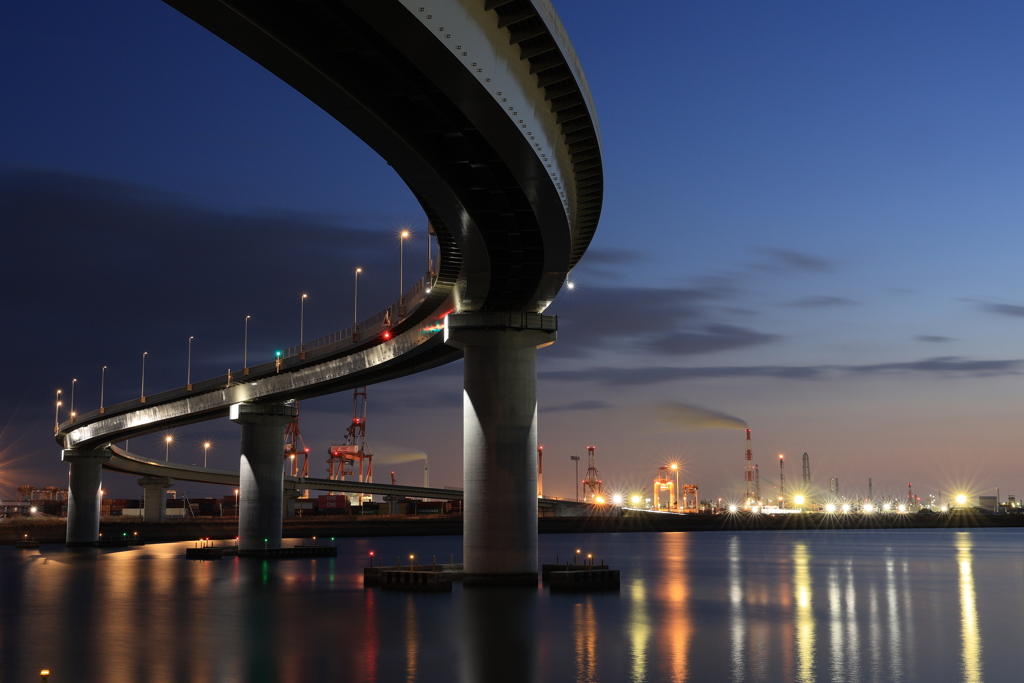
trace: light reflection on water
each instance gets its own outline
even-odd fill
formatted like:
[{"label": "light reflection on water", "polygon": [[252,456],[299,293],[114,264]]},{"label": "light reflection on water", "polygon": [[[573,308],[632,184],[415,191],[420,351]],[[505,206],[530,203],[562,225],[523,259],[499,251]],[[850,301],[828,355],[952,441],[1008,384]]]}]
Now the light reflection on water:
[{"label": "light reflection on water", "polygon": [[964,534],[956,538],[957,556],[960,572],[960,591],[962,659],[961,674],[964,681],[970,683],[982,681],[982,646],[978,623],[978,618],[971,552],[971,535]]},{"label": "light reflection on water", "polygon": [[200,563],[183,560],[185,544],[167,544],[117,551],[70,552],[48,545],[39,553],[0,547],[0,682],[33,680],[42,667],[52,670],[51,683],[117,681],[275,681],[346,680],[382,683],[393,681],[696,681],[980,681],[1013,675],[1024,630],[1017,613],[1024,595],[1024,530],[914,531],[571,535],[541,536],[541,557],[546,560],[582,548],[622,571],[622,592],[615,594],[552,595],[544,589],[455,589],[451,595],[387,593],[361,587],[361,567],[369,549],[384,557],[461,554],[459,536],[341,540],[339,558],[274,562],[228,560]]}]

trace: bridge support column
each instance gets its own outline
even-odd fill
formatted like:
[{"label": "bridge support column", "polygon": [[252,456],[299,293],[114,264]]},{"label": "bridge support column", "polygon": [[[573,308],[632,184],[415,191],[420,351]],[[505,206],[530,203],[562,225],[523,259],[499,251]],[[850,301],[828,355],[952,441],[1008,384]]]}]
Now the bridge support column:
[{"label": "bridge support column", "polygon": [[293,405],[240,403],[230,406],[230,419],[242,426],[240,468],[238,535],[240,550],[271,549],[280,548],[282,536],[284,427],[295,419],[297,411]]},{"label": "bridge support column", "polygon": [[302,492],[297,489],[297,485],[293,482],[285,482],[283,492],[283,516],[287,519],[293,519],[296,515],[296,500],[301,497]]},{"label": "bridge support column", "polygon": [[102,463],[110,460],[112,453],[108,450],[74,450],[64,449],[62,453],[62,460],[69,464],[69,484],[68,511],[66,533],[66,545],[70,547],[91,545],[98,541],[100,516],[102,477]]},{"label": "bridge support column", "polygon": [[166,490],[174,483],[172,478],[161,476],[144,476],[137,480],[138,484],[144,488],[144,502],[143,519],[147,522],[166,522]]},{"label": "bridge support column", "polygon": [[538,564],[537,543],[537,421],[536,349],[555,342],[558,318],[536,314],[506,313],[463,313],[446,317],[446,342],[464,350],[464,550],[465,585],[536,585]]}]

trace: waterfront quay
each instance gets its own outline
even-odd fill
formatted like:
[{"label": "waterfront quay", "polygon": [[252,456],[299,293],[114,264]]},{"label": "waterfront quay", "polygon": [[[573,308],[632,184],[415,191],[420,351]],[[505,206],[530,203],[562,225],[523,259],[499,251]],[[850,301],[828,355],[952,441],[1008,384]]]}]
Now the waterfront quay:
[{"label": "waterfront quay", "polygon": [[[1024,515],[990,515],[968,510],[934,514],[902,513],[867,515],[808,513],[793,515],[770,515],[745,513],[717,514],[670,514],[628,510],[617,516],[542,517],[538,519],[538,532],[542,534],[686,531],[745,531],[873,529],[954,529],[1024,527]],[[403,516],[307,518],[284,520],[284,536],[288,538],[339,538],[397,536],[461,535],[463,525],[462,516],[415,517]],[[230,540],[237,537],[237,521],[231,518],[210,517],[152,523],[118,517],[104,517],[99,528],[103,538],[133,537],[137,533],[146,543],[172,542],[201,539]],[[61,519],[15,519],[0,521],[0,544],[12,544],[27,537],[45,543],[63,542],[66,523]]]}]

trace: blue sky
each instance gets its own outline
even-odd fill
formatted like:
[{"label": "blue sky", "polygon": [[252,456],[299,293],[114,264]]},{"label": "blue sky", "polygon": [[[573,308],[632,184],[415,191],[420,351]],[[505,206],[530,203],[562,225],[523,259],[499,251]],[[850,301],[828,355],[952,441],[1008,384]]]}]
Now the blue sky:
[{"label": "blue sky", "polygon": [[[664,461],[679,458],[704,495],[732,496],[742,487],[742,431],[681,429],[657,422],[655,406],[671,401],[723,412],[749,422],[766,486],[775,482],[778,452],[786,453],[792,478],[807,450],[817,484],[837,475],[852,494],[874,478],[876,493],[901,494],[910,480],[921,493],[957,488],[1024,495],[1017,433],[1024,382],[1024,294],[1021,271],[1024,161],[1021,36],[1024,8],[1015,3],[556,3],[589,80],[600,117],[607,185],[603,216],[592,248],[553,308],[562,320],[559,344],[541,352],[540,429],[548,493],[572,496],[571,456],[594,443],[604,479],[621,489],[642,486]],[[0,210],[4,216],[2,344],[11,363],[0,389],[0,496],[19,483],[51,484],[65,477],[52,436],[53,392],[77,377],[80,401],[97,404],[100,366],[108,364],[108,403],[136,392],[141,352],[148,351],[147,380],[157,390],[182,384],[186,339],[195,334],[193,374],[218,374],[239,361],[243,318],[252,314],[250,353],[296,342],[299,294],[308,292],[306,337],[328,334],[349,323],[352,267],[364,265],[359,308],[383,307],[397,291],[397,226],[408,224],[421,235],[426,222],[411,195],[383,161],[329,117],[258,66],[158,1],[91,6],[68,2],[21,3],[0,9],[4,104],[0,111]],[[426,450],[434,484],[457,485],[461,478],[460,365],[371,388],[370,444]],[[347,394],[305,404],[302,431],[316,454],[341,438],[352,402]],[[223,467],[237,455],[237,428],[225,421],[182,430],[173,456],[186,461],[202,451],[192,443],[212,435]],[[107,487],[126,496],[138,494],[133,479],[110,474]],[[419,240],[408,246],[406,279],[421,272]],[[141,452],[160,453],[159,434],[133,443]],[[399,480],[420,478],[414,466],[402,465]]]}]

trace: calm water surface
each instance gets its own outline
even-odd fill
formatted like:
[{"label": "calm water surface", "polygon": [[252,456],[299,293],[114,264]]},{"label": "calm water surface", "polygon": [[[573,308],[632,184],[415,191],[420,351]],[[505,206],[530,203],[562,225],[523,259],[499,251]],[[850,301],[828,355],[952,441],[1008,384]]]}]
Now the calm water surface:
[{"label": "calm water surface", "polygon": [[542,560],[564,559],[578,548],[623,571],[620,594],[552,595],[545,589],[461,589],[442,595],[387,593],[362,587],[361,569],[370,550],[388,563],[415,553],[421,561],[461,559],[461,537],[340,539],[338,559],[269,562],[232,559],[203,563],[184,560],[185,544],[163,544],[123,550],[70,552],[53,545],[32,552],[0,547],[0,683],[37,681],[39,669],[50,668],[50,682],[357,681],[653,681],[979,681],[1018,677],[1024,652],[1024,530],[903,530],[899,531],[676,533],[541,536]]}]

